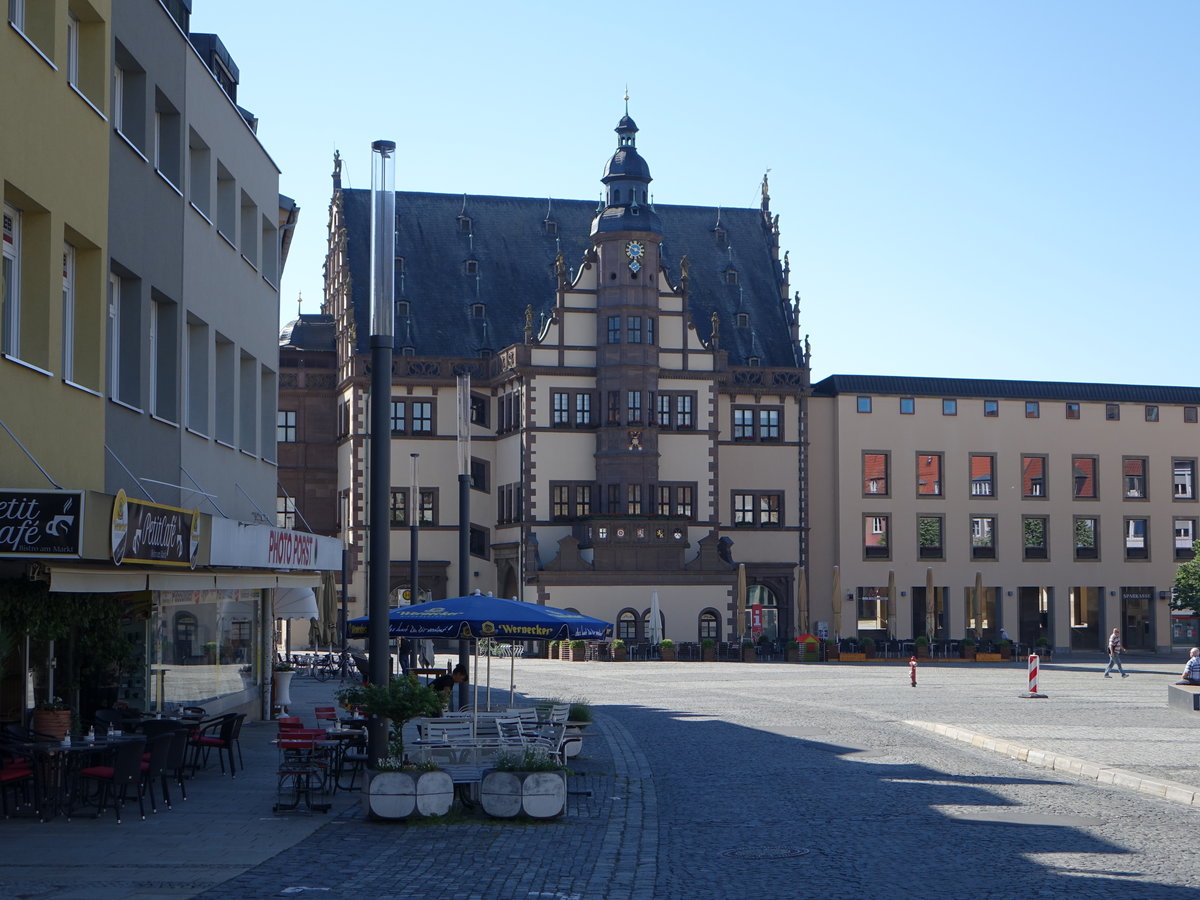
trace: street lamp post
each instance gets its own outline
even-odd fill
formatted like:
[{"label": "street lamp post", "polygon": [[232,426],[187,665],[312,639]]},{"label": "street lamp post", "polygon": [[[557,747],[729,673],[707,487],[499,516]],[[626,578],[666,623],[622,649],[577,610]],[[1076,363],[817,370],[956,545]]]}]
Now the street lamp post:
[{"label": "street lamp post", "polygon": [[[464,374],[457,377],[458,419],[457,448],[458,452],[459,524],[459,564],[458,593],[460,597],[469,594],[470,540],[469,524],[470,520],[470,374]],[[468,641],[460,639],[458,643],[458,663],[467,669],[470,659]],[[465,680],[458,685],[458,703],[460,708],[469,702],[468,684]]]},{"label": "street lamp post", "polygon": [[[411,461],[411,495],[413,499],[410,512],[410,567],[411,583],[409,604],[420,603],[419,574],[419,557],[418,542],[419,522],[422,511],[421,495],[418,476],[418,465],[419,453],[413,451],[410,455]],[[408,667],[415,666],[415,642],[408,641],[408,651],[401,647],[401,653],[408,652]]]},{"label": "street lamp post", "polygon": [[[394,340],[394,303],[395,203],[394,172],[395,142],[380,139],[372,144],[372,181],[371,284],[373,301],[370,343],[372,368],[370,401],[369,488],[368,635],[370,682],[384,686],[389,680],[389,623],[390,533],[388,518],[390,502],[390,405],[392,356]],[[368,759],[371,763],[387,756],[389,722],[386,718],[372,716],[368,723]]]}]

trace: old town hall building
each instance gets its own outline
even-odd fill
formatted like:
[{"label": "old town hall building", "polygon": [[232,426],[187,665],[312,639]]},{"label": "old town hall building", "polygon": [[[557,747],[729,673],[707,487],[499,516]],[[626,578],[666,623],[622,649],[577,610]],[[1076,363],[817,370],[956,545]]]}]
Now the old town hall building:
[{"label": "old town hall building", "polygon": [[[885,639],[896,653],[914,638],[995,640],[1001,628],[1024,645],[1046,640],[1057,651],[1099,649],[1111,628],[1121,627],[1127,647],[1162,651],[1196,641],[1196,620],[1172,616],[1168,600],[1177,564],[1190,558],[1200,516],[1196,484],[1198,388],[838,375],[810,384],[809,354],[765,177],[758,209],[654,204],[649,167],[636,148],[637,125],[626,114],[602,176],[603,200],[590,201],[400,192],[396,194],[395,349],[392,376],[391,583],[399,604],[412,579],[410,522],[417,518],[420,599],[442,599],[466,588],[574,609],[614,622],[620,638],[646,639],[652,594],[658,593],[664,634],[678,641],[735,640],[754,634],[787,639],[803,631]],[[347,582],[351,616],[365,612],[370,278],[370,192],[344,188],[335,160],[323,312],[294,322],[280,341],[280,515],[329,520],[350,548]],[[460,560],[458,377],[470,377],[469,540]],[[298,460],[324,459],[321,478]]]}]

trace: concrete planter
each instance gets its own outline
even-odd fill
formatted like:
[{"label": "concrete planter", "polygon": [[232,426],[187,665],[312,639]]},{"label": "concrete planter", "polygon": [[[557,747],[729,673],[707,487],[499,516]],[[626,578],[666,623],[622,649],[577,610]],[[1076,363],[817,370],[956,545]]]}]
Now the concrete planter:
[{"label": "concrete planter", "polygon": [[981,662],[998,662],[1002,661],[1002,655],[999,653],[991,653],[977,652],[975,655],[975,660]]},{"label": "concrete planter", "polygon": [[611,660],[615,662],[618,661],[627,661],[628,657],[628,651],[626,647],[614,647],[611,651]]},{"label": "concrete planter", "polygon": [[716,647],[707,647],[701,649],[701,661],[708,662],[712,662],[716,661]]},{"label": "concrete planter", "polygon": [[837,658],[841,661],[850,662],[858,662],[867,660],[867,654],[862,652],[841,652]]},{"label": "concrete planter", "polygon": [[741,653],[741,658],[742,662],[751,663],[756,661],[756,655],[754,647],[743,647]]},{"label": "concrete planter", "polygon": [[660,647],[659,650],[661,660],[666,661],[676,661],[676,649],[673,647],[666,648]]},{"label": "concrete planter", "polygon": [[785,650],[785,659],[787,662],[796,663],[802,661],[802,650],[798,647],[787,647]]},{"label": "concrete planter", "polygon": [[363,796],[364,810],[370,818],[397,820],[445,815],[452,807],[454,796],[454,786],[450,775],[443,770],[428,771],[397,771],[371,772]]},{"label": "concrete planter", "polygon": [[973,645],[969,647],[960,645],[960,655],[962,659],[971,660],[976,660],[976,649]]},{"label": "concrete planter", "polygon": [[480,804],[486,814],[499,818],[514,818],[518,816],[540,819],[554,818],[562,815],[565,811],[567,794],[565,773],[561,771],[521,772],[490,770],[484,774],[480,788]]},{"label": "concrete planter", "polygon": [[918,644],[916,647],[916,655],[918,659],[927,659],[931,657],[930,648],[927,644],[925,645]]}]

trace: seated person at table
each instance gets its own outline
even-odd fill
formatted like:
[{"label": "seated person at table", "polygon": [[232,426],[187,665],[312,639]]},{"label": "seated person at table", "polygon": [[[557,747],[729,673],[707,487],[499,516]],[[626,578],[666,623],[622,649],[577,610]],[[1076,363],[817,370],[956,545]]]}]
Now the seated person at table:
[{"label": "seated person at table", "polygon": [[1183,685],[1200,685],[1200,647],[1193,647],[1190,651],[1190,656],[1181,675],[1182,680],[1176,683]]},{"label": "seated person at table", "polygon": [[443,694],[443,702],[449,699],[448,693],[454,685],[464,682],[467,678],[467,671],[464,665],[460,663],[455,667],[451,673],[440,675],[429,684],[436,691]]}]

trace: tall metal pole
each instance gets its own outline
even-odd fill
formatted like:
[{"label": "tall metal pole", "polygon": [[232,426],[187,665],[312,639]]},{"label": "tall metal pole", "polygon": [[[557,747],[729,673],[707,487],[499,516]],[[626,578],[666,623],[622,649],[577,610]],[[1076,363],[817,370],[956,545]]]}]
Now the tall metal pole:
[{"label": "tall metal pole", "polygon": [[[394,329],[395,188],[394,183],[395,142],[380,140],[372,144],[372,194],[371,283],[373,302],[370,344],[372,369],[370,400],[368,612],[369,616],[368,635],[370,682],[385,685],[389,678],[389,625],[390,533],[389,522],[391,437],[390,432],[391,376]],[[368,724],[368,758],[370,766],[387,755],[389,722],[386,718],[372,716]]]},{"label": "tall metal pole", "polygon": [[[420,603],[419,572],[419,550],[418,545],[419,525],[422,509],[418,472],[419,453],[411,452],[411,493],[412,501],[410,513],[410,560],[411,590],[409,604]],[[408,650],[402,645],[400,651],[401,655],[408,653],[408,667],[415,667],[415,642],[407,640]]]},{"label": "tall metal pole", "polygon": [[[459,563],[458,596],[465,596],[469,593],[470,544],[470,374],[462,374],[457,378],[458,416],[458,434],[457,438],[459,502],[459,546],[458,551]],[[460,638],[458,642],[458,663],[468,670],[470,656],[468,642]],[[469,698],[469,687],[466,680],[458,685],[458,704],[460,708],[468,704]]]}]

